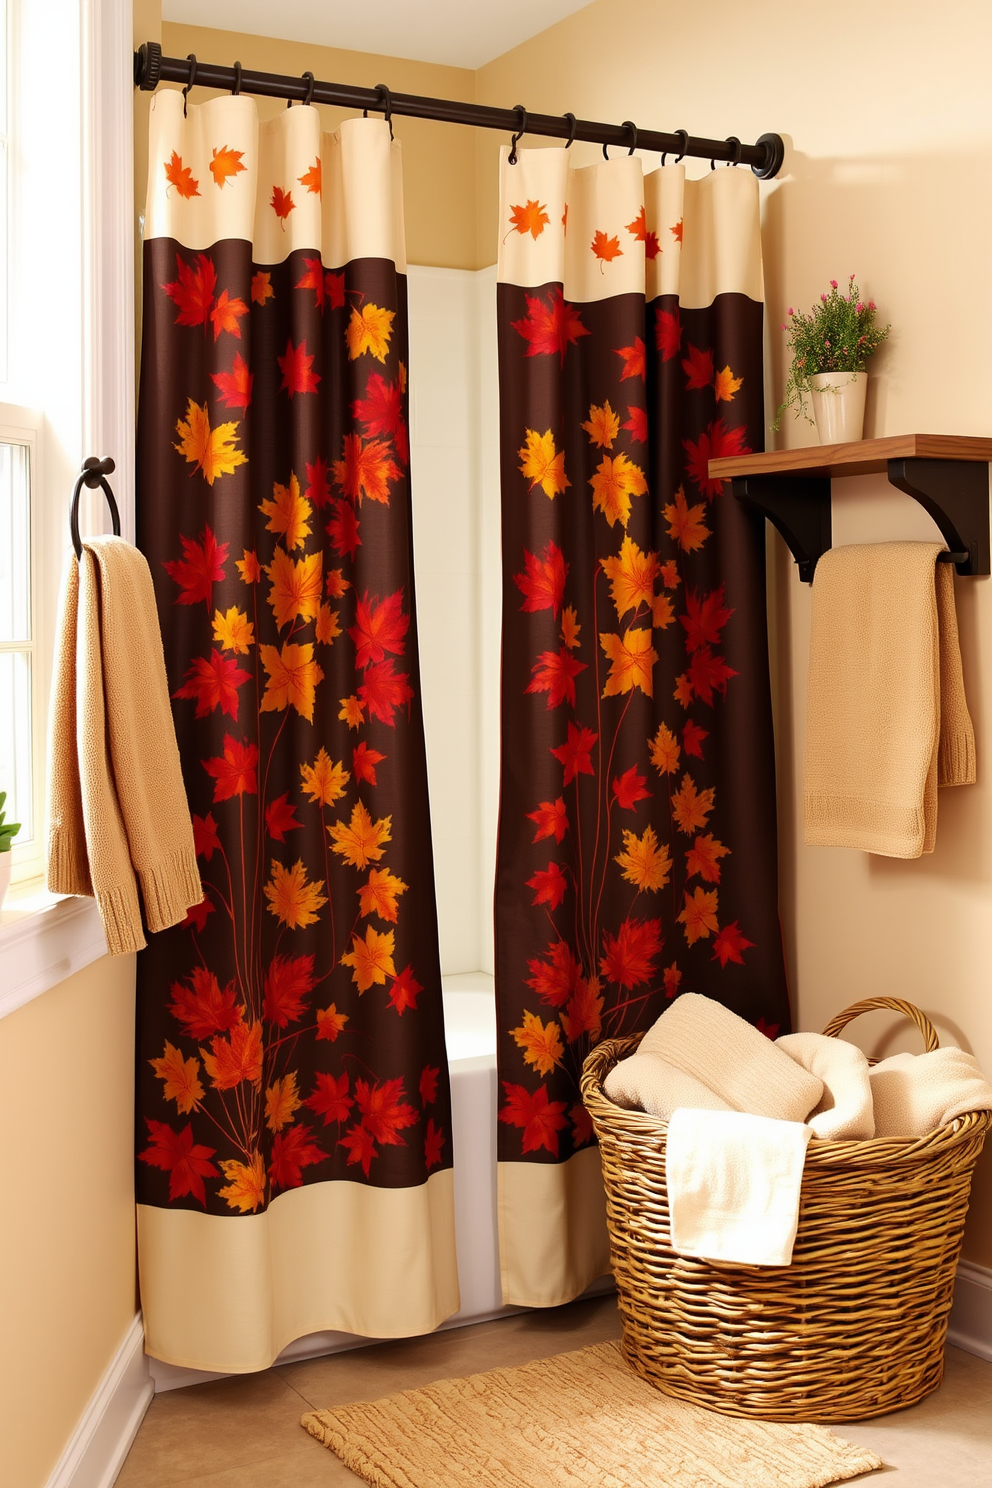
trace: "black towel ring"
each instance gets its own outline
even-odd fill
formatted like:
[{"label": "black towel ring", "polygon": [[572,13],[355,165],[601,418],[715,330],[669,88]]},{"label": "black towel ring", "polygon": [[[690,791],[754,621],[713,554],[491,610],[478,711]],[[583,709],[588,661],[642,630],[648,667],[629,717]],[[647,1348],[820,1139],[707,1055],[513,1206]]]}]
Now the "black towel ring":
[{"label": "black towel ring", "polygon": [[121,536],[120,513],[114,496],[106,477],[115,470],[115,461],[110,457],[103,458],[89,457],[83,463],[80,475],[75,483],[70,508],[70,534],[77,560],[81,559],[83,546],[79,530],[79,499],[83,486],[93,489],[101,486],[110,508],[114,536]]},{"label": "black towel ring", "polygon": [[629,130],[631,133],[632,142],[628,151],[629,156],[633,155],[637,147],[638,129],[632,120],[623,121],[622,127]]},{"label": "black towel ring", "polygon": [[242,81],[242,64],[236,60],[233,65],[233,69],[235,74],[235,81],[232,90],[232,96],[239,96],[241,91]]},{"label": "black towel ring", "polygon": [[195,54],[190,53],[187,58],[190,64],[189,75],[188,81],[182,90],[183,102],[183,113],[185,119],[187,116],[187,96],[194,85],[197,71],[197,60]]},{"label": "black towel ring", "polygon": [[675,164],[680,163],[684,158],[688,148],[689,140],[688,132],[683,129],[679,129],[674,132],[679,141],[680,145],[681,153],[676,157]]},{"label": "black towel ring", "polygon": [[562,117],[570,121],[570,130],[568,138],[564,148],[569,149],[574,142],[577,126],[576,116],[572,112],[567,112]]},{"label": "black towel ring", "polygon": [[514,106],[517,117],[517,127],[516,132],[512,134],[510,152],[507,164],[514,165],[518,164],[517,149],[518,140],[527,132],[527,111],[523,105]]}]

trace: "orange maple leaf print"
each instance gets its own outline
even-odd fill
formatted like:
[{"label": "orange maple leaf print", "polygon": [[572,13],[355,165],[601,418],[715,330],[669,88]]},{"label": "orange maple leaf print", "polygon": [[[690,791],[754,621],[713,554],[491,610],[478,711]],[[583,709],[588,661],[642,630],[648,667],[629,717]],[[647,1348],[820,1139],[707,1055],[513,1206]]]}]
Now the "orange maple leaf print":
[{"label": "orange maple leaf print", "polygon": [[721,371],[716,372],[714,383],[716,401],[731,401],[739,390],[743,383],[743,378],[734,376],[728,363]]},{"label": "orange maple leaf print", "polygon": [[356,667],[366,670],[372,663],[381,662],[388,652],[401,656],[405,650],[405,639],[411,618],[402,612],[403,590],[399,589],[379,603],[378,594],[371,599],[367,590],[356,603],[355,624],[348,632],[356,647]]},{"label": "orange maple leaf print", "polygon": [[665,968],[663,972],[663,981],[666,998],[670,1000],[676,996],[682,979],[682,972],[677,968],[677,963],[673,962],[670,966]]},{"label": "orange maple leaf print", "polygon": [[232,474],[238,467],[247,463],[247,456],[236,447],[238,423],[226,422],[211,428],[207,404],[199,405],[191,397],[188,401],[186,417],[178,419],[175,428],[180,440],[173,446],[195,470],[199,470],[210,487],[223,475]]},{"label": "orange maple leaf print", "polygon": [[294,561],[281,547],[277,547],[271,564],[265,566],[264,570],[270,581],[269,603],[274,613],[277,625],[281,628],[296,619],[307,621],[316,618],[320,610],[322,577],[322,556],[319,551]]},{"label": "orange maple leaf print", "polygon": [[261,1087],[263,1054],[261,1021],[256,1020],[247,1024],[243,1019],[231,1028],[229,1038],[218,1036],[212,1038],[209,1051],[201,1047],[199,1051],[207,1073],[216,1089],[222,1090],[232,1089],[243,1081]]},{"label": "orange maple leaf print", "polygon": [[315,293],[315,306],[322,310],[324,306],[326,289],[325,274],[321,259],[317,257],[304,257],[305,272],[295,285],[296,289],[313,289]]},{"label": "orange maple leaf print", "polygon": [[592,1041],[598,1040],[602,1025],[601,1018],[604,999],[599,995],[600,979],[594,976],[587,979],[580,977],[561,1015],[562,1026],[569,1043],[573,1043],[585,1033],[590,1034]]},{"label": "orange maple leaf print", "polygon": [[670,230],[677,243],[681,246],[683,242],[683,220],[681,217],[676,224],[671,226]]},{"label": "orange maple leaf print", "polygon": [[561,1031],[557,1021],[550,1020],[544,1025],[538,1016],[525,1010],[521,1026],[511,1030],[511,1035],[524,1054],[524,1062],[537,1069],[540,1075],[547,1075],[561,1060],[564,1050],[560,1035]]},{"label": "orange maple leaf print", "polygon": [[642,206],[636,218],[630,223],[626,225],[626,230],[632,233],[636,240],[644,243],[646,258],[652,260],[657,257],[661,250],[659,240],[656,233],[647,228],[645,208]]},{"label": "orange maple leaf print", "polygon": [[546,205],[534,200],[528,200],[525,205],[511,206],[511,229],[521,234],[529,232],[535,241],[540,235],[550,220],[546,211]]},{"label": "orange maple leaf print", "polygon": [[318,384],[322,379],[322,375],[312,371],[315,354],[307,355],[306,340],[301,341],[295,348],[289,338],[284,356],[277,357],[277,362],[283,374],[281,390],[286,390],[291,399],[296,394],[316,393]]},{"label": "orange maple leaf print", "polygon": [[254,374],[250,372],[248,365],[238,351],[231,372],[210,373],[211,378],[218,390],[221,401],[225,407],[246,410],[251,401]]},{"label": "orange maple leaf print", "polygon": [[301,859],[290,869],[273,860],[271,865],[272,875],[268,883],[264,884],[264,894],[269,901],[268,910],[288,929],[303,928],[318,921],[318,910],[328,902],[320,892],[319,883],[308,881],[307,872]]},{"label": "orange maple leaf print", "polygon": [[336,1004],[332,1003],[325,1009],[318,1009],[317,1014],[317,1029],[316,1038],[334,1042],[342,1031],[349,1018],[347,1014],[339,1013]]},{"label": "orange maple leaf print", "polygon": [[668,533],[686,553],[700,549],[711,534],[704,521],[705,504],[696,504],[690,507],[686,500],[683,487],[681,485],[675,493],[673,503],[666,504],[663,509],[664,515],[669,524]]},{"label": "orange maple leaf print", "polygon": [[600,645],[611,663],[611,669],[603,690],[603,697],[625,694],[637,686],[646,696],[653,696],[652,668],[658,656],[651,643],[651,631],[640,628],[628,628],[622,638],[618,634],[606,633],[600,635]]},{"label": "orange maple leaf print", "polygon": [[332,463],[332,479],[346,497],[361,504],[363,497],[389,506],[390,496],[389,481],[400,479],[403,473],[392,458],[392,451],[388,441],[377,438],[364,441],[357,434],[345,434],[343,440],[343,456]]},{"label": "orange maple leaf print", "polygon": [[215,342],[223,331],[229,333],[240,339],[241,335],[239,319],[248,313],[248,306],[238,297],[231,297],[225,288],[208,314],[213,327]]},{"label": "orange maple leaf print", "polygon": [[391,815],[373,822],[371,815],[360,800],[353,808],[349,824],[339,820],[327,829],[332,841],[332,851],[353,867],[363,869],[384,856],[385,844],[391,840]]},{"label": "orange maple leaf print", "polygon": [[561,640],[564,645],[570,649],[577,649],[581,646],[580,635],[581,626],[578,621],[575,607],[569,606],[562,609]]},{"label": "orange maple leaf print", "polygon": [[380,752],[369,747],[363,740],[353,750],[353,768],[356,780],[365,780],[374,786],[377,784],[376,766],[387,758]]},{"label": "orange maple leaf print", "polygon": [[270,204],[276,215],[280,220],[283,231],[285,231],[285,221],[295,206],[290,192],[285,192],[278,186],[274,185]]},{"label": "orange maple leaf print", "polygon": [[689,774],[685,773],[678,791],[672,795],[672,808],[679,830],[688,835],[692,835],[697,829],[705,826],[706,820],[713,808],[715,796],[715,788],[707,788],[700,792]]},{"label": "orange maple leaf print", "polygon": [[273,483],[273,500],[263,499],[258,509],[268,517],[267,530],[278,533],[283,539],[287,549],[302,547],[311,530],[307,520],[312,515],[312,506],[301,493],[300,485],[295,473],[291,472],[288,486]]},{"label": "orange maple leaf print", "polygon": [[557,452],[552,430],[548,429],[543,435],[528,428],[525,432],[525,444],[516,452],[522,462],[519,468],[522,475],[530,481],[530,491],[539,485],[548,497],[553,500],[557,494],[563,493],[571,484],[564,472],[564,451]]},{"label": "orange maple leaf print", "polygon": [[526,1154],[544,1148],[557,1158],[559,1151],[558,1132],[568,1124],[565,1114],[566,1102],[561,1101],[549,1102],[547,1087],[541,1084],[533,1094],[523,1086],[503,1081],[507,1104],[499,1111],[498,1118],[502,1123],[522,1129],[522,1152]]},{"label": "orange maple leaf print", "polygon": [[686,872],[687,877],[698,875],[709,883],[719,883],[721,876],[719,859],[729,854],[732,850],[716,839],[710,833],[705,836],[697,836],[693,847],[686,852],[687,867]]},{"label": "orange maple leaf print", "polygon": [[235,607],[230,607],[225,614],[216,609],[213,621],[213,638],[224,650],[231,650],[237,654],[246,654],[254,641],[254,624],[248,621],[246,613]]},{"label": "orange maple leaf print", "polygon": [[200,1067],[199,1061],[194,1058],[185,1059],[179,1049],[166,1040],[162,1057],[148,1061],[156,1075],[164,1084],[163,1095],[166,1100],[175,1100],[180,1114],[188,1114],[203,1099],[204,1089],[198,1078]]},{"label": "orange maple leaf print", "polygon": [[647,483],[642,470],[621,452],[616,457],[604,456],[595,474],[588,480],[593,489],[593,509],[602,511],[611,528],[618,520],[625,529],[631,513],[631,496],[638,496],[647,492]]},{"label": "orange maple leaf print", "polygon": [[297,1089],[297,1077],[295,1071],[291,1071],[284,1077],[276,1080],[265,1090],[265,1110],[266,1124],[271,1132],[277,1133],[292,1120],[296,1111],[303,1104]]},{"label": "orange maple leaf print", "polygon": [[258,271],[253,274],[251,282],[251,298],[253,302],[263,306],[270,299],[276,297],[271,285],[271,273],[266,271]]},{"label": "orange maple leaf print", "polygon": [[662,723],[653,738],[648,741],[651,754],[651,762],[660,774],[674,774],[678,766],[680,755],[680,748],[673,733]]},{"label": "orange maple leaf print", "polygon": [[369,302],[359,310],[353,307],[345,333],[349,359],[354,360],[367,352],[381,363],[385,363],[396,313]]},{"label": "orange maple leaf print", "polygon": [[624,879],[635,885],[638,891],[658,891],[668,883],[672,865],[667,845],[659,845],[655,830],[648,825],[640,837],[631,830],[623,830],[624,850],[614,858],[622,870]]},{"label": "orange maple leaf print", "polygon": [[348,697],[340,699],[341,707],[337,718],[348,723],[349,728],[359,728],[365,719],[364,707],[355,694]]},{"label": "orange maple leaf print", "polygon": [[393,981],[388,992],[389,1002],[400,1017],[406,1009],[416,1009],[418,995],[424,989],[413,975],[412,965],[408,965]]},{"label": "orange maple leaf print", "polygon": [[322,163],[319,156],[303,175],[297,178],[299,182],[307,188],[307,193],[321,195],[322,189]]},{"label": "orange maple leaf print", "polygon": [[665,594],[654,595],[651,601],[652,623],[654,628],[666,629],[674,620],[674,609],[670,600]]},{"label": "orange maple leaf print", "polygon": [[642,604],[650,606],[654,598],[654,583],[660,571],[658,555],[652,552],[642,551],[630,537],[625,537],[618,556],[601,559],[601,567],[611,583],[611,593],[619,621],[631,610],[637,612]]},{"label": "orange maple leaf print", "polygon": [[312,765],[302,762],[299,767],[302,779],[302,789],[312,804],[332,805],[344,795],[351,773],[345,770],[342,762],[333,762],[322,745]]},{"label": "orange maple leaf print", "polygon": [[352,967],[352,976],[361,995],[374,984],[385,985],[386,976],[395,977],[397,971],[393,960],[394,944],[394,933],[390,931],[380,933],[373,926],[368,925],[364,940],[357,934],[352,934],[352,951],[341,956],[341,964]]},{"label": "orange maple leaf print", "polygon": [[164,163],[164,169],[168,185],[175,187],[178,195],[184,199],[189,199],[200,195],[198,188],[198,181],[192,178],[191,169],[183,165],[182,158],[173,150],[170,160]]},{"label": "orange maple leaf print", "polygon": [[258,653],[266,672],[266,689],[260,704],[260,711],[281,711],[290,706],[302,717],[312,723],[316,688],[325,675],[313,658],[313,645],[309,643],[298,644],[286,642],[279,651],[275,646],[261,645]]},{"label": "orange maple leaf print", "polygon": [[237,1160],[221,1160],[220,1166],[229,1183],[218,1190],[219,1196],[225,1199],[230,1208],[236,1209],[241,1213],[253,1212],[265,1203],[266,1177],[264,1164],[261,1154],[256,1151],[251,1153],[248,1164]]},{"label": "orange maple leaf print", "polygon": [[589,249],[600,262],[601,273],[605,273],[605,265],[623,254],[618,236],[609,236],[605,231],[597,230]]},{"label": "orange maple leaf print", "polygon": [[619,431],[619,418],[606,398],[602,406],[590,405],[588,419],[582,423],[581,427],[588,435],[592,444],[600,448],[611,449]]},{"label": "orange maple leaf print", "polygon": [[644,341],[639,337],[635,337],[633,344],[616,349],[616,354],[624,360],[624,366],[621,376],[621,381],[637,377],[644,378],[646,373],[646,351]]},{"label": "orange maple leaf print", "polygon": [[230,177],[246,170],[243,160],[243,151],[230,149],[226,145],[212,150],[212,157],[209,168],[218,187],[223,188]]},{"label": "orange maple leaf print", "polygon": [[404,881],[389,870],[372,868],[365,884],[358,886],[361,913],[364,918],[374,913],[385,920],[395,923],[398,918],[397,898],[407,890],[408,886]]},{"label": "orange maple leaf print", "polygon": [[333,610],[326,604],[321,604],[316,618],[315,631],[315,639],[322,644],[332,644],[335,638],[342,633],[339,621],[339,612]]},{"label": "orange maple leaf print", "polygon": [[696,885],[692,897],[686,890],[684,894],[684,907],[677,919],[684,927],[687,942],[690,946],[700,939],[708,939],[711,933],[716,933],[719,928],[717,916],[718,890],[707,891]]}]

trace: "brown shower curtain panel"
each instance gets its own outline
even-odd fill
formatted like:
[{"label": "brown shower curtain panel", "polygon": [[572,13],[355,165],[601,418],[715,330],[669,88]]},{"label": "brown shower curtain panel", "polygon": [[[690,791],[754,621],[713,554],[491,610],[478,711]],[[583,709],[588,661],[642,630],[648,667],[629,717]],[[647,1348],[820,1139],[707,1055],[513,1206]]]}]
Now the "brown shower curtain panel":
[{"label": "brown shower curtain panel", "polygon": [[577,1085],[583,1058],[598,1040],[645,1029],[678,994],[691,989],[712,996],[772,1034],[790,1027],[777,910],[775,792],[766,640],[763,527],[708,476],[708,458],[762,448],[762,279],[757,181],[748,170],[721,169],[689,182],[678,164],[645,175],[636,156],[569,171],[567,151],[540,148],[503,161],[498,295],[503,546],[502,778],[496,896],[496,967],[500,1038],[499,1179],[504,1301],[549,1306],[569,1300],[610,1267],[599,1159]]},{"label": "brown shower curtain panel", "polygon": [[205,894],[184,925],[156,936],[138,961],[138,1211],[141,1296],[149,1353],[173,1363],[220,1372],[265,1368],[291,1339],[323,1329],[383,1337],[425,1332],[457,1309],[449,1107],[413,595],[408,471],[406,290],[399,149],[382,120],[354,119],[323,136],[316,108],[295,107],[260,125],[252,99],[227,97],[185,111],[179,93],[165,90],[152,99],[138,455],[138,536],[154,576],[177,730]]}]

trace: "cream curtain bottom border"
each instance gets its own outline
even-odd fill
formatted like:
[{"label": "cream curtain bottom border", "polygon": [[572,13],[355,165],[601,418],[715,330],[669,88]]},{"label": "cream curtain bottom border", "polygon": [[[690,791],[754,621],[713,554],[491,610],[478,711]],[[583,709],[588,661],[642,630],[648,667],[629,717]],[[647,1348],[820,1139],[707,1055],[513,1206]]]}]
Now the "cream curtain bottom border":
[{"label": "cream curtain bottom border", "polygon": [[546,1307],[562,1305],[581,1295],[597,1278],[611,1272],[605,1194],[598,1148],[585,1148],[562,1163],[500,1162],[498,1168],[499,1230],[503,1305]]},{"label": "cream curtain bottom border", "polygon": [[334,1330],[372,1338],[410,1337],[431,1332],[459,1309],[452,1169],[433,1174],[423,1185],[395,1190],[344,1181],[311,1184],[280,1194],[263,1214],[230,1217],[142,1205],[137,1208],[140,1288],[147,1352],[158,1360],[186,1368],[229,1374],[266,1370],[290,1342],[309,1333]]}]

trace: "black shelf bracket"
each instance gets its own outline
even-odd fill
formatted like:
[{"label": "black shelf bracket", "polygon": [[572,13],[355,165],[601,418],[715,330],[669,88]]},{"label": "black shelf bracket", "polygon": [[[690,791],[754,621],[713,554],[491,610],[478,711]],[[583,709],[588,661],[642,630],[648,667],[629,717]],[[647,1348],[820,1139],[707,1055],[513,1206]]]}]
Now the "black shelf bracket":
[{"label": "black shelf bracket", "polygon": [[829,478],[797,476],[787,473],[736,477],[731,482],[734,497],[759,512],[772,522],[785,541],[798,564],[800,580],[812,584],[816,564],[820,556],[831,547],[831,482]]}]

